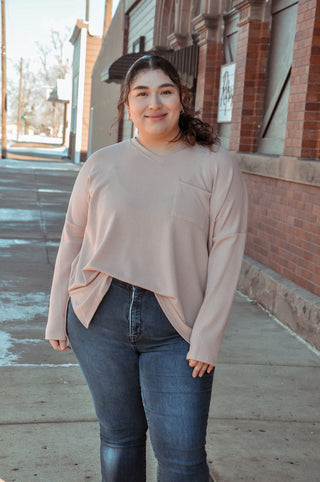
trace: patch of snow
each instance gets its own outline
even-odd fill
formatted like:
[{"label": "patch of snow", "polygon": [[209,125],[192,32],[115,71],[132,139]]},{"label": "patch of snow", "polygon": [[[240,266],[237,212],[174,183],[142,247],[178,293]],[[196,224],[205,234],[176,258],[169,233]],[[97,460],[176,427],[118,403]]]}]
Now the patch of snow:
[{"label": "patch of snow", "polygon": [[0,366],[8,366],[8,364],[14,364],[18,359],[18,355],[10,353],[10,350],[13,346],[13,339],[10,334],[7,333],[3,331],[0,331]]},{"label": "patch of snow", "polygon": [[3,222],[9,222],[7,221],[13,222],[11,221],[19,222],[23,221],[24,222],[30,221],[39,220],[39,210],[24,209],[4,208],[0,208],[0,220]]},{"label": "patch of snow", "polygon": [[38,315],[44,315],[47,313],[49,300],[49,294],[41,292],[37,293],[30,293],[23,295],[18,292],[2,292],[0,299],[0,322],[25,321],[31,320]]}]

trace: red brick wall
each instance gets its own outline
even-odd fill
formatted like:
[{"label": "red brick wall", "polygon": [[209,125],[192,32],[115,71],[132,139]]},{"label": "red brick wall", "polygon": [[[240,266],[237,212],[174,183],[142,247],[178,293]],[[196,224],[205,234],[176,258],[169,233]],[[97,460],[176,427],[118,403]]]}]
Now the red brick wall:
[{"label": "red brick wall", "polygon": [[284,155],[309,158],[320,158],[320,0],[299,0],[291,79],[286,136]]},{"label": "red brick wall", "polygon": [[245,152],[254,152],[257,146],[258,132],[258,127],[262,120],[266,71],[268,54],[268,47],[270,31],[268,23],[259,20],[251,21],[247,19],[239,23],[239,27],[236,60],[236,70],[231,130],[230,139],[230,149]]},{"label": "red brick wall", "polygon": [[91,97],[92,71],[101,47],[102,42],[102,38],[94,36],[87,34],[86,54],[85,71],[83,114],[82,140],[81,145],[81,151],[83,160],[85,160],[87,154],[89,137],[90,115]]},{"label": "red brick wall", "polygon": [[221,44],[213,41],[202,43],[199,50],[198,76],[197,81],[196,104],[196,110],[200,110],[204,121],[215,125],[217,120],[219,90],[220,72],[222,61],[223,50]]},{"label": "red brick wall", "polygon": [[320,297],[320,187],[296,183],[249,174],[244,174],[249,189],[249,224],[246,251],[248,255],[279,273],[288,279]]}]

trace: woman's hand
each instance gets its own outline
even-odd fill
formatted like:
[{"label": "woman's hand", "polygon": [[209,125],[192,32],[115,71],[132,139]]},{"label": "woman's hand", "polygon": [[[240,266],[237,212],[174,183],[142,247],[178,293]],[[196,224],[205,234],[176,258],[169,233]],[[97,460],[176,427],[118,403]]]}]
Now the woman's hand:
[{"label": "woman's hand", "polygon": [[192,376],[195,378],[198,376],[201,377],[206,373],[204,372],[211,373],[214,367],[214,366],[203,362],[191,359],[189,359],[189,366],[193,368]]},{"label": "woman's hand", "polygon": [[54,350],[61,351],[66,351],[71,349],[69,345],[68,347],[68,343],[66,339],[62,340],[54,340],[50,339],[49,341]]}]

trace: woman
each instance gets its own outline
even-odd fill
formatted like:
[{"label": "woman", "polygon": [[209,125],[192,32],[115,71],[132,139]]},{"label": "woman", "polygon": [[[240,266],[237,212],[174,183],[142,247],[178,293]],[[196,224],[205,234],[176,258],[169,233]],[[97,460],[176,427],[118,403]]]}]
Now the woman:
[{"label": "woman", "polygon": [[55,268],[46,336],[55,350],[67,350],[69,339],[90,388],[100,426],[102,480],[110,482],[145,482],[145,444],[147,428],[158,463],[158,481],[163,482],[208,482],[209,476],[205,447],[206,431],[214,368],[238,279],[245,242],[247,200],[245,186],[237,165],[228,153],[217,146],[210,127],[197,118],[190,107],[176,71],[168,61],[158,56],[148,55],[137,60],[127,73],[118,107],[120,112],[124,105],[138,132],[138,137],[100,150],[92,155],[81,169],[72,193]]}]

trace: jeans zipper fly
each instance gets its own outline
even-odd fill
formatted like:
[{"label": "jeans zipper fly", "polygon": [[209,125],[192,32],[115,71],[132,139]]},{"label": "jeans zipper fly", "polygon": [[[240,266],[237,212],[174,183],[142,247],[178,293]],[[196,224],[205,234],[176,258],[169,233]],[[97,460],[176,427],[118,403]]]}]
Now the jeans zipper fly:
[{"label": "jeans zipper fly", "polygon": [[129,311],[129,320],[131,326],[132,320],[132,309],[135,296],[136,287],[134,285],[132,286],[132,290],[131,301]]}]

